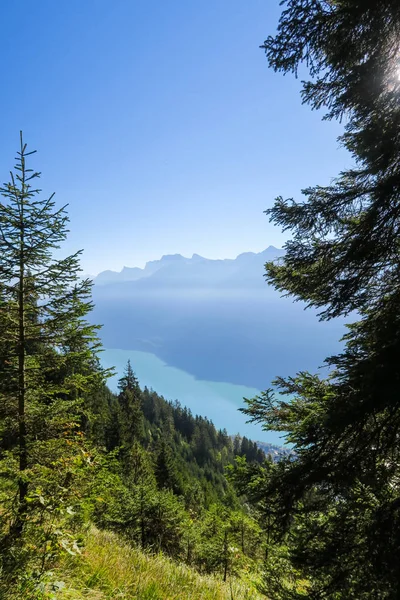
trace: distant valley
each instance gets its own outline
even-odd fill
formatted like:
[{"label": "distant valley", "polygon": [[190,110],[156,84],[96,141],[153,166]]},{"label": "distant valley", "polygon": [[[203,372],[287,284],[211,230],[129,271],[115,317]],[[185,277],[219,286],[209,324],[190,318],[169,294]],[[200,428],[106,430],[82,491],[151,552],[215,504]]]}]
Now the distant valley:
[{"label": "distant valley", "polygon": [[[235,259],[211,260],[197,255],[187,258],[177,255],[164,256],[158,261],[149,262],[144,269],[124,268],[120,273],[106,271],[96,276],[93,294],[95,305],[93,316],[95,321],[104,324],[101,335],[106,351],[142,352],[141,356],[152,356],[202,382],[226,383],[258,390],[266,389],[277,375],[287,376],[301,370],[316,371],[323,363],[324,358],[336,352],[340,347],[339,340],[344,331],[343,323],[338,321],[319,323],[314,310],[304,310],[304,305],[280,296],[264,279],[264,265],[266,261],[281,258],[284,251],[271,246],[261,253],[243,253]],[[226,426],[230,433],[237,432],[237,420],[233,419],[231,429],[229,417]],[[164,395],[162,379],[151,386]],[[206,411],[201,411],[202,404],[193,399],[197,411],[208,416]],[[170,396],[174,388],[170,381],[167,386]],[[265,433],[265,441],[273,441]],[[171,399],[179,398],[178,391]],[[233,407],[237,415],[237,401]]]}]

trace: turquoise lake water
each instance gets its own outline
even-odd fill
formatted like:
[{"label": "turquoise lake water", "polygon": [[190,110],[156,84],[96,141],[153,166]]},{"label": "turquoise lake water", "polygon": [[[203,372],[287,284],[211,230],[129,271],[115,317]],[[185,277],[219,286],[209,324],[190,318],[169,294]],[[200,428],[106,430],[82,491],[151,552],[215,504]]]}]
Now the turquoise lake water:
[{"label": "turquoise lake water", "polygon": [[114,349],[105,349],[99,356],[104,367],[115,367],[116,375],[109,379],[108,385],[115,392],[117,388],[117,381],[123,372],[129,358],[142,389],[146,385],[168,400],[179,400],[181,404],[191,409],[192,413],[207,417],[212,420],[217,428],[226,428],[229,434],[239,433],[252,439],[280,445],[284,445],[279,433],[263,431],[260,425],[246,424],[246,417],[237,409],[244,406],[243,397],[252,398],[260,392],[256,389],[228,383],[199,380],[185,371],[169,366],[153,354],[145,352]]}]

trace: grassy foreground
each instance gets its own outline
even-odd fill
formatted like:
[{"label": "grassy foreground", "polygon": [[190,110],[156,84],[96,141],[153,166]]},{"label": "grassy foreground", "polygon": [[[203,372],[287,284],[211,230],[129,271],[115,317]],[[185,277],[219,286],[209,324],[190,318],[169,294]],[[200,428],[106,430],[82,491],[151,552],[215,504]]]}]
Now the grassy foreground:
[{"label": "grassy foreground", "polygon": [[224,583],[212,576],[202,576],[185,565],[178,565],[164,556],[153,556],[147,555],[129,546],[114,534],[93,529],[88,533],[83,554],[77,559],[66,560],[55,573],[58,579],[66,585],[51,597],[63,600],[256,600],[261,599],[251,584],[235,581]]}]

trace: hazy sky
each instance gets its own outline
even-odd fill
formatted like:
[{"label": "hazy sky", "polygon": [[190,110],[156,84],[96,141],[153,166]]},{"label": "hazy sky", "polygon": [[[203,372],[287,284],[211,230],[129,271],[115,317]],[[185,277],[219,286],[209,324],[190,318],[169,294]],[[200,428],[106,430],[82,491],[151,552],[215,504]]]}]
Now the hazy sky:
[{"label": "hazy sky", "polygon": [[119,270],[124,266],[139,266],[166,253],[201,254],[210,258],[233,257],[244,251],[261,251],[270,244],[282,246],[284,238],[263,213],[277,195],[299,197],[299,190],[310,185],[328,183],[350,160],[338,146],[339,125],[320,121],[322,116],[301,105],[299,81],[270,71],[260,44],[276,27],[280,10],[277,0],[106,0],[24,0],[0,3],[1,32],[0,53],[2,67],[0,177],[5,181],[18,145],[18,132],[22,128],[28,145],[39,150],[33,165],[42,171],[42,186],[45,192],[56,191],[57,203],[70,203],[71,231],[66,250],[85,249],[82,266],[91,275],[108,268]]}]

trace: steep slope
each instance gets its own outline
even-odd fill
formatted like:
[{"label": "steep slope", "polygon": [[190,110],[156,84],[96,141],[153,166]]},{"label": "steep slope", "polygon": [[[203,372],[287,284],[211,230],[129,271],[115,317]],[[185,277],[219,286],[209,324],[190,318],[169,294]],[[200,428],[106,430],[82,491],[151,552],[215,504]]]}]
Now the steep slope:
[{"label": "steep slope", "polygon": [[[203,576],[184,565],[179,565],[160,555],[152,556],[133,548],[116,535],[108,532],[100,532],[93,527],[84,540],[84,553],[76,558],[66,558],[58,568],[56,573],[59,584],[56,598],[60,600],[113,600],[117,598],[124,600],[229,600],[233,597],[237,600],[261,600],[253,584],[235,580],[224,583],[221,579],[213,576]],[[47,599],[55,598],[54,592],[47,594]]]}]

